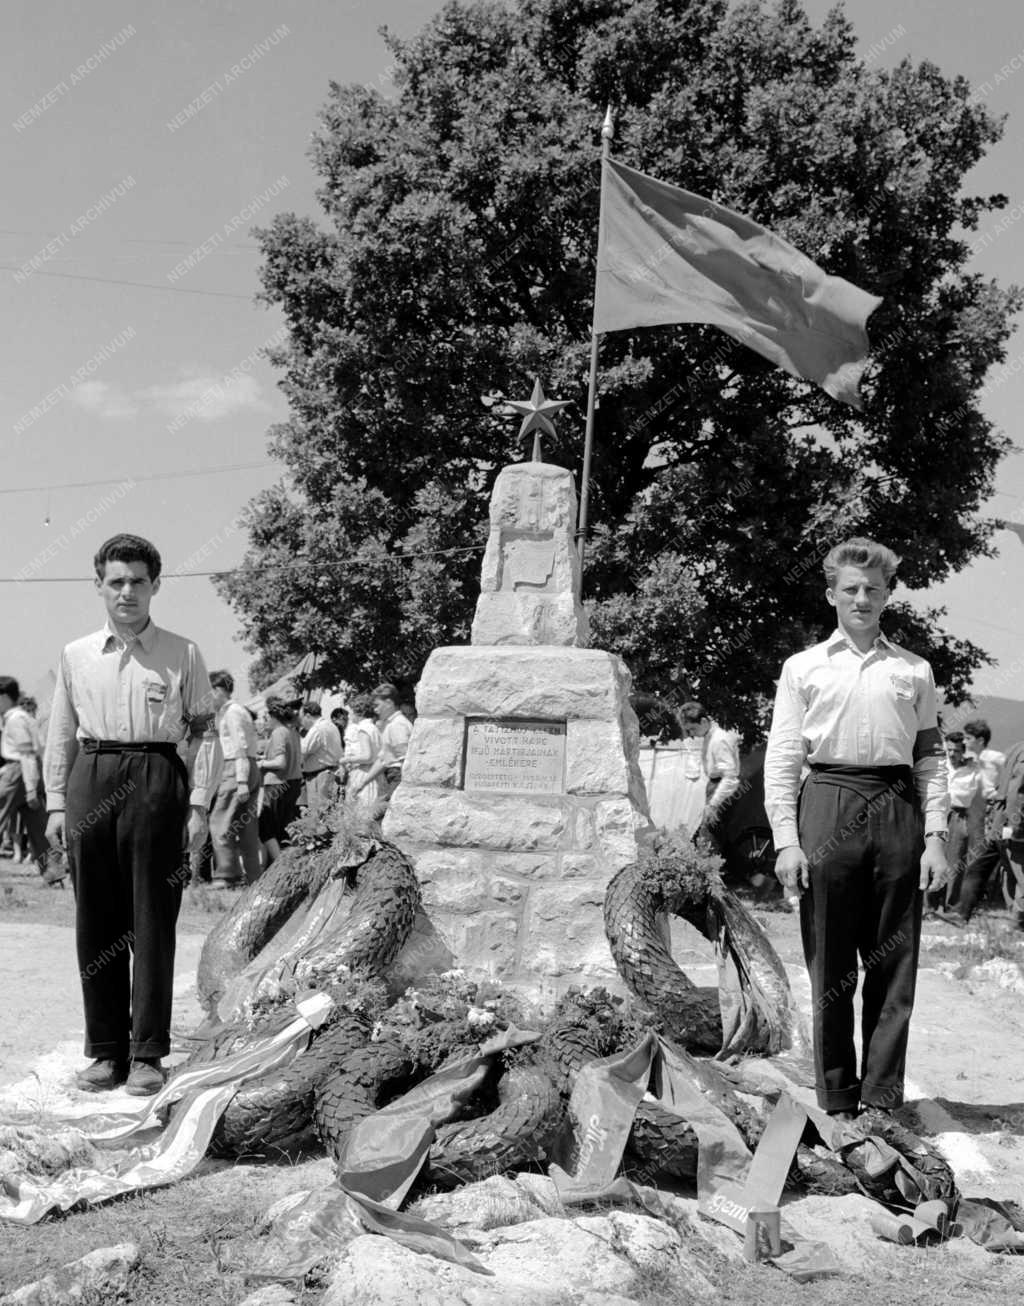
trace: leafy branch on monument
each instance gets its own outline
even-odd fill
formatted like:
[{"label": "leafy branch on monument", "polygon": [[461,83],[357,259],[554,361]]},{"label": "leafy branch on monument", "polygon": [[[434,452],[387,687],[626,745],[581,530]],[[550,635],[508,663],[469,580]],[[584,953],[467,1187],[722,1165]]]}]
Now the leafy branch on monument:
[{"label": "leafy branch on monument", "polygon": [[[599,128],[606,102],[617,109],[615,155],[627,163],[751,215],[833,272],[886,299],[869,323],[874,352],[861,415],[794,380],[711,328],[671,327],[604,336],[591,497],[594,526],[584,590],[593,603],[594,643],[625,655],[641,688],[668,695],[700,695],[722,719],[752,728],[784,655],[828,628],[819,560],[831,542],[853,532],[879,536],[903,556],[902,581],[922,589],[991,551],[991,527],[977,516],[1008,443],[979,410],[986,369],[1002,360],[1021,294],[969,272],[966,234],[1006,197],[961,195],[963,179],[1003,130],[962,78],[905,62],[886,74],[857,61],[853,28],[839,10],[814,29],[796,1],[728,5],[719,0],[520,0],[447,5],[413,40],[387,39],[398,71],[392,100],[359,86],[332,86],[311,146],[327,227],[286,215],[261,234],[263,296],[285,312],[290,342],[274,355],[292,414],[270,437],[288,480],[249,505],[250,546],[240,573],[219,582],[265,666],[319,650],[323,676],[363,685],[386,674],[415,680],[431,647],[468,639],[491,486],[500,466],[525,456],[500,400],[525,396],[538,373],[549,395],[574,400],[545,456],[578,471],[581,452],[597,225]],[[890,607],[886,630],[930,658],[949,697],[961,698],[985,653],[940,629],[942,610],[920,614],[904,602]]]}]

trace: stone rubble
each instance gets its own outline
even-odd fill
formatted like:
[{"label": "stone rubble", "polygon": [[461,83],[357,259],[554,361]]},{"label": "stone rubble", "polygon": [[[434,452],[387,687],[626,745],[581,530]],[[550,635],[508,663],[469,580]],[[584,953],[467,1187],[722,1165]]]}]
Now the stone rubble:
[{"label": "stone rubble", "polygon": [[114,1302],[126,1291],[131,1273],[140,1264],[140,1252],[136,1244],[128,1242],[94,1250],[41,1279],[20,1287],[0,1297],[0,1306],[72,1306],[86,1298],[92,1301]]}]

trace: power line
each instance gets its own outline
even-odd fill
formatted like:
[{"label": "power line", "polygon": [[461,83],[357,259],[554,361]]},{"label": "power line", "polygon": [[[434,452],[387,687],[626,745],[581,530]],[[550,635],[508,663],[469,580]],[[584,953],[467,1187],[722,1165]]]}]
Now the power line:
[{"label": "power line", "polygon": [[[35,276],[77,280],[159,290],[174,293],[180,293],[212,297],[228,298],[252,302],[252,295],[245,295],[228,292],[206,291],[156,283],[142,283],[129,280],[40,270],[31,274]],[[13,274],[16,268],[5,268]]]},{"label": "power line", "polygon": [[[245,569],[267,574],[294,569],[303,569],[311,571],[344,568],[352,565],[347,561],[326,561],[313,563],[297,560],[246,568],[239,567],[220,570],[197,572],[182,572],[168,571],[162,573],[161,579],[185,579],[218,577],[234,575]],[[478,552],[486,548],[486,542],[477,544],[430,551],[395,552],[388,555],[388,560],[410,560]],[[92,577],[0,577],[0,584],[68,583],[81,584],[91,581]]]},{"label": "power line", "polygon": [[82,482],[51,484],[0,488],[0,495],[31,492],[47,492],[65,489],[84,488],[113,484],[133,483],[207,475],[269,467],[274,465],[270,460],[257,463],[246,463],[180,471],[167,471],[150,474],[126,475]]},{"label": "power line", "polygon": [[[120,238],[119,244],[170,245],[192,248],[196,247],[203,242],[171,239],[131,238]],[[0,229],[0,236],[31,236],[50,235],[38,229],[26,230]],[[260,246],[253,242],[235,244],[230,248],[238,249],[259,250]]]}]

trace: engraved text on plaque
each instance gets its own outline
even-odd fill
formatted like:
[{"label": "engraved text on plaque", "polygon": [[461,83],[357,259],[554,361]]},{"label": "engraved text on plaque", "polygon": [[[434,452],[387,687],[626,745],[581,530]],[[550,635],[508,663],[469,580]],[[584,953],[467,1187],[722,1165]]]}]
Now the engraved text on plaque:
[{"label": "engraved text on plaque", "polygon": [[560,794],[564,791],[565,743],[566,722],[521,719],[469,718],[466,722],[464,789],[506,793],[537,794]]}]

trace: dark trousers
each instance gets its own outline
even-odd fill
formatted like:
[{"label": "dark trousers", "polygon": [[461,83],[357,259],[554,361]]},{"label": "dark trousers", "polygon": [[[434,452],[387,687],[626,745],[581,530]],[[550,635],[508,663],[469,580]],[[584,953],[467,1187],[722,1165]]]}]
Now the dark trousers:
[{"label": "dark trousers", "polygon": [[1004,843],[997,840],[986,841],[982,850],[969,864],[965,873],[958,906],[958,910],[965,920],[969,921],[985,892],[992,874],[1004,859],[1012,872],[1015,883],[1014,903],[1011,914],[1014,922],[1019,928],[1024,928],[1024,840],[1009,840]]},{"label": "dark trousers", "polygon": [[222,776],[209,816],[209,831],[216,863],[212,879],[235,883],[243,878],[249,883],[254,883],[261,873],[257,807],[259,792],[259,772],[255,759],[250,759],[248,780],[249,798],[243,803],[238,803],[234,761],[225,761]]},{"label": "dark trousers", "polygon": [[189,795],[182,765],[175,759],[159,753],[78,753],[69,778],[66,803],[66,839],[76,891],[76,938],[86,1024],[85,1055],[95,1058],[159,1058],[169,1053],[176,923],[184,884],[190,873],[183,851],[183,835]]},{"label": "dark trousers", "polygon": [[0,765],[0,835],[9,824],[12,844],[16,836],[16,818],[20,815],[34,858],[44,864],[49,850],[45,834],[47,819],[45,807],[45,793],[40,779],[37,792],[40,804],[35,810],[27,806],[27,795],[20,761],[8,761]]},{"label": "dark trousers", "polygon": [[948,821],[948,839],[946,851],[946,857],[949,870],[949,880],[945,887],[926,894],[926,906],[932,910],[944,903],[948,906],[956,904],[959,899],[968,858],[970,832],[967,809],[959,807],[950,809]]},{"label": "dark trousers", "polygon": [[[901,790],[883,786],[869,796],[812,772],[802,790],[799,811],[800,844],[809,862],[810,887],[801,898],[801,935],[812,988],[814,1053],[818,1104],[826,1110],[853,1110],[860,1103],[894,1108],[902,1103],[907,1040],[914,998],[921,926],[922,896],[918,886],[924,835],[909,770]],[[858,957],[865,968],[862,996],[862,1066],[858,1077],[854,1037],[854,997],[858,980]]]}]

